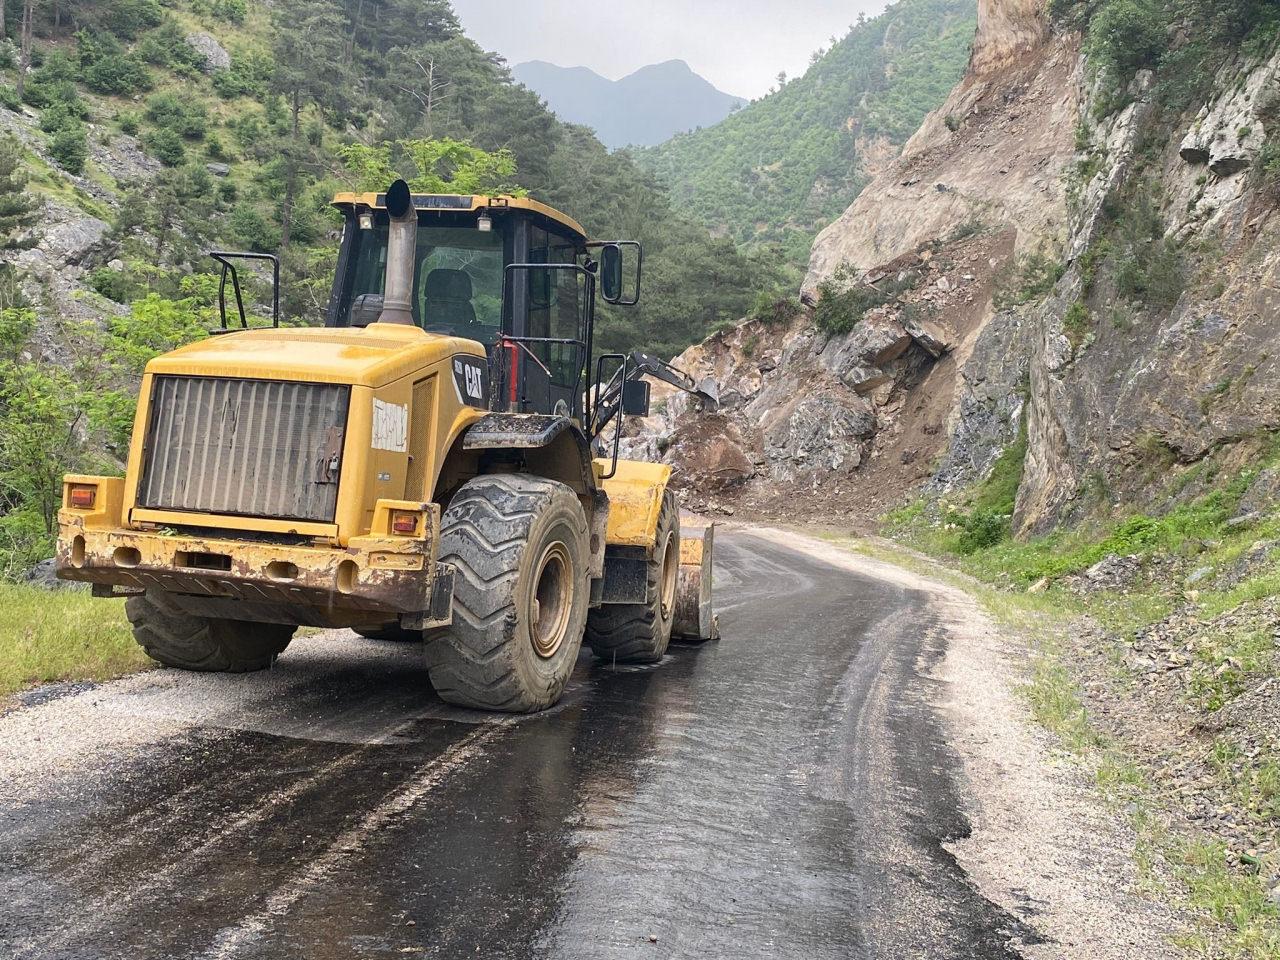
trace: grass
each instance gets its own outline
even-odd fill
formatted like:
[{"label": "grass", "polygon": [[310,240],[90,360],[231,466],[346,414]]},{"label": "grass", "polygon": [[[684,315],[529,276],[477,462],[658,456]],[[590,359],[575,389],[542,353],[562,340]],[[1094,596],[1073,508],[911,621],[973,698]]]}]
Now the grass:
[{"label": "grass", "polygon": [[150,663],[132,636],[124,614],[123,601],[94,599],[86,591],[63,591],[51,592],[23,586],[0,584],[0,698],[36,683],[77,680],[101,680],[140,670]]}]

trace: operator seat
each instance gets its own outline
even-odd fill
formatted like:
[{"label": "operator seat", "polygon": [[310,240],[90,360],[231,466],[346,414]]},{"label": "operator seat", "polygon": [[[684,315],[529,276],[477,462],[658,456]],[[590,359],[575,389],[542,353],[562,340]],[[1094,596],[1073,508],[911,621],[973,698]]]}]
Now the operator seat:
[{"label": "operator seat", "polygon": [[423,328],[428,332],[459,336],[468,336],[478,323],[472,299],[473,289],[470,275],[464,270],[436,268],[429,273],[424,284],[423,309]]}]

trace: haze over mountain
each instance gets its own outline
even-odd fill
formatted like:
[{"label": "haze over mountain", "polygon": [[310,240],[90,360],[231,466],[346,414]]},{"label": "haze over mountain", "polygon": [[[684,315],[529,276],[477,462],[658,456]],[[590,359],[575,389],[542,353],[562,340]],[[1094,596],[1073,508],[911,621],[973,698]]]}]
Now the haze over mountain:
[{"label": "haze over mountain", "polygon": [[601,141],[612,150],[627,145],[652,146],[663,142],[678,133],[716,124],[748,101],[721,91],[693,71],[683,60],[673,60],[645,67],[617,81],[610,80],[585,67],[563,67],[543,61],[531,61],[513,67],[514,78],[542,97],[562,120],[592,127]]}]

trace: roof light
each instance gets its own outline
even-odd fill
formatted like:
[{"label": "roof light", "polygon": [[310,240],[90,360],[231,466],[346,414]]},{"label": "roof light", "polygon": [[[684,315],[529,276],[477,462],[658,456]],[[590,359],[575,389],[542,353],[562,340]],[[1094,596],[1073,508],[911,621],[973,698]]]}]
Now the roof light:
[{"label": "roof light", "polygon": [[477,227],[480,232],[491,232],[493,224],[492,218],[486,213],[479,216],[477,220]]},{"label": "roof light", "polygon": [[371,211],[362,211],[358,217],[359,228],[363,231],[368,231],[373,229],[374,223],[374,218]]}]

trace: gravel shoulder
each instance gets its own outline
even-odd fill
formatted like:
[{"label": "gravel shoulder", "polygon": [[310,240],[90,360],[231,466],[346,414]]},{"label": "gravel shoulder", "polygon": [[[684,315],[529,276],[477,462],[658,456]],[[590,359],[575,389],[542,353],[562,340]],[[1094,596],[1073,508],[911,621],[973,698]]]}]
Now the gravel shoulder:
[{"label": "gravel shoulder", "polygon": [[928,593],[948,634],[947,652],[934,674],[944,692],[936,706],[948,724],[965,771],[966,815],[973,829],[970,836],[951,845],[951,852],[985,897],[1027,922],[1046,942],[1022,946],[1026,957],[1075,957],[1105,960],[1125,958],[1175,958],[1183,955],[1168,943],[1181,930],[1171,911],[1144,895],[1135,855],[1138,840],[1121,813],[1109,808],[1077,765],[1054,746],[1052,737],[1035,723],[1016,690],[1025,679],[1029,645],[996,626],[973,597],[957,587],[796,532],[758,528],[757,533],[836,566],[898,586]]}]

